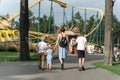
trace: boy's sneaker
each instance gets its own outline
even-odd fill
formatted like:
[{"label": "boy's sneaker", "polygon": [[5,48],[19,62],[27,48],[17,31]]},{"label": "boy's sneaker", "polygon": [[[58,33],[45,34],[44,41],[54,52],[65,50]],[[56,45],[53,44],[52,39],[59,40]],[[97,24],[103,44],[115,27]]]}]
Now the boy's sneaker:
[{"label": "boy's sneaker", "polygon": [[44,68],[40,69],[43,71],[44,71]]},{"label": "boy's sneaker", "polygon": [[49,69],[49,71],[52,71],[52,69]]},{"label": "boy's sneaker", "polygon": [[61,70],[64,70],[64,64],[61,64]]},{"label": "boy's sneaker", "polygon": [[83,72],[85,69],[83,66],[82,68]]},{"label": "boy's sneaker", "polygon": [[38,68],[41,69],[41,66],[39,64]]},{"label": "boy's sneaker", "polygon": [[82,71],[82,68],[77,69],[80,71]]}]

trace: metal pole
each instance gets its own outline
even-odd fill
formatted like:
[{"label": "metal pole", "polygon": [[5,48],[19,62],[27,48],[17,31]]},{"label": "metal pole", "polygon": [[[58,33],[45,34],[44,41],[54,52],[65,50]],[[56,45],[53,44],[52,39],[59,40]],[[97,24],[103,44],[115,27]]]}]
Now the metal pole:
[{"label": "metal pole", "polygon": [[74,14],[74,8],[72,6],[72,20],[71,18],[72,22],[72,26],[73,26]]},{"label": "metal pole", "polygon": [[[39,1],[39,6],[38,10],[39,8],[38,13],[38,18],[39,16],[38,21],[39,19],[38,28],[38,37],[39,37],[40,29],[41,25],[39,24],[41,24],[40,17],[41,9],[40,11],[41,3]],[[38,38],[38,42],[39,42],[39,38]]]},{"label": "metal pole", "polygon": [[65,8],[63,6],[63,24],[65,24]]},{"label": "metal pole", "polygon": [[50,33],[50,29],[52,16],[53,5],[53,1],[51,1],[51,5],[50,14],[49,21],[48,30],[49,35]]},{"label": "metal pole", "polygon": [[84,32],[86,35],[86,8],[85,10],[85,16],[84,27]]}]

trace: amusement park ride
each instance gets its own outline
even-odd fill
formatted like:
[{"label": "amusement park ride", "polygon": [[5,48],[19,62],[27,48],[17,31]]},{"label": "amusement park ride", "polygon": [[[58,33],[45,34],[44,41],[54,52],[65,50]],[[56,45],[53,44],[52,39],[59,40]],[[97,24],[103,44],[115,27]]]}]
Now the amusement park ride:
[{"label": "amusement park ride", "polygon": [[[20,12],[17,12],[17,13],[12,16],[11,16],[7,19],[1,16],[0,17],[0,42],[13,41],[18,41],[19,39],[19,30],[14,29],[10,27],[10,24],[13,19],[20,15]],[[29,5],[29,8],[31,8],[42,1],[43,0],[36,0],[35,2]],[[31,34],[37,34],[39,33],[33,32],[28,32]],[[40,32],[40,34],[41,34],[41,33]]]},{"label": "amusement park ride", "polygon": [[[1,16],[0,19],[0,42],[13,41],[18,41],[19,39],[19,30],[14,29],[10,27],[10,24],[13,19],[20,15],[20,12],[17,12],[15,15],[11,16],[7,19]],[[90,10],[97,11],[100,15],[100,19],[97,25],[96,26],[96,27],[86,34],[86,38],[87,37],[93,33],[99,26],[102,21],[104,13],[103,11],[97,8],[89,8],[79,7],[73,6],[69,4],[67,4],[63,2],[62,2],[59,0],[49,0],[52,1],[60,5],[61,7],[66,8],[70,7],[77,8],[81,10]],[[32,36],[32,38],[36,38],[36,39],[39,37],[35,36],[36,34],[37,36],[38,32],[29,31],[29,35],[31,39]],[[29,5],[29,8],[31,8],[42,1],[44,0],[36,0],[35,2]],[[38,34],[40,35],[44,35],[44,36],[47,34],[41,33]]]}]

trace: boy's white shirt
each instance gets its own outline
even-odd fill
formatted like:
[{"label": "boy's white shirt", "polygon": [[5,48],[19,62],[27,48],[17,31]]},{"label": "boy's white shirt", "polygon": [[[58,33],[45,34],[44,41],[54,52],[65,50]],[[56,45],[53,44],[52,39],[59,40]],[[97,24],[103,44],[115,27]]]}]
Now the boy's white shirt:
[{"label": "boy's white shirt", "polygon": [[47,47],[47,43],[46,43],[43,41],[42,41],[38,43],[38,53],[43,52],[45,52],[45,48]]},{"label": "boy's white shirt", "polygon": [[76,40],[77,44],[77,50],[85,50],[85,44],[87,41],[87,39],[85,37],[81,36],[79,36],[79,38],[78,36]]}]

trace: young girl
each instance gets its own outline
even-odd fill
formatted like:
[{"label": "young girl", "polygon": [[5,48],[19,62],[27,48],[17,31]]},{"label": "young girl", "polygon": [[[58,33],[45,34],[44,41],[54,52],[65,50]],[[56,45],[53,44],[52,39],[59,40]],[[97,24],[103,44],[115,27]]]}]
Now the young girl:
[{"label": "young girl", "polygon": [[51,66],[52,60],[52,56],[53,52],[52,47],[49,43],[48,45],[48,49],[46,51],[46,56],[47,54],[46,60],[47,58],[47,69],[50,70],[51,70],[51,68],[52,64]]}]

